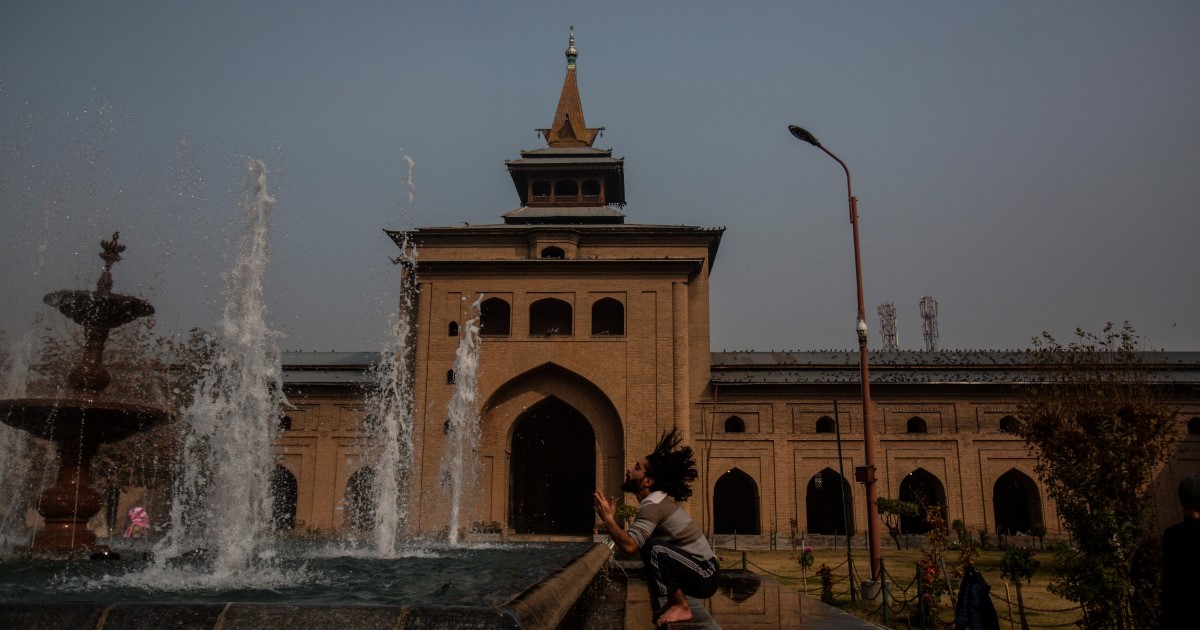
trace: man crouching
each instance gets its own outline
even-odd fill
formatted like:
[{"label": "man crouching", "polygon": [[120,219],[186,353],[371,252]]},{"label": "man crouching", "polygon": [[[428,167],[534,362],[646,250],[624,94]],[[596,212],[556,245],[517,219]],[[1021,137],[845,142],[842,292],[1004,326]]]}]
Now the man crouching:
[{"label": "man crouching", "polygon": [[653,452],[632,464],[627,470],[621,489],[635,495],[640,502],[635,520],[625,532],[615,519],[616,497],[605,498],[599,490],[594,493],[594,509],[618,547],[628,554],[639,552],[651,578],[651,592],[658,625],[692,619],[692,614],[686,596],[702,599],[710,597],[717,590],[720,575],[714,552],[698,526],[678,504],[692,495],[691,484],[698,476],[692,449],[687,446],[677,448],[682,438],[674,428],[663,435]]}]

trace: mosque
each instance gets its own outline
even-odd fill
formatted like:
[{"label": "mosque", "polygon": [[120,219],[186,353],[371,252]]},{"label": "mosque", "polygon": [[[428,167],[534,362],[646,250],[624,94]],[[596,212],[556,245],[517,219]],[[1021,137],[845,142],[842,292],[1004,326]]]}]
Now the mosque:
[{"label": "mosque", "polygon": [[[546,144],[505,162],[520,203],[497,224],[430,227],[388,234],[399,246],[408,240],[419,248],[413,305],[414,455],[408,528],[432,534],[448,527],[448,503],[439,465],[446,446],[447,406],[454,387],[455,351],[470,319],[477,317],[482,341],[477,398],[481,427],[478,485],[464,528],[512,539],[590,537],[596,529],[590,494],[597,488],[617,496],[626,464],[650,451],[663,430],[680,426],[697,454],[702,473],[686,509],[720,542],[735,534],[765,544],[790,535],[863,535],[866,529],[866,496],[853,471],[863,463],[863,424],[857,352],[714,352],[710,350],[709,280],[725,228],[626,223],[623,159],[594,145],[600,129],[586,126],[576,75],[577,51],[571,36],[564,82],[552,123],[540,132]],[[870,356],[878,495],[943,505],[947,521],[962,520],[970,532],[1026,533],[1043,524],[1052,536],[1064,533],[1025,444],[1008,430],[1034,367],[1022,351],[871,352]],[[284,388],[291,402],[275,449],[280,458],[275,477],[284,522],[299,529],[322,531],[369,528],[371,479],[362,388],[377,357],[374,353],[285,353]],[[1200,470],[1200,353],[1156,352],[1153,369],[1171,384],[1182,433],[1178,451],[1160,473],[1155,507],[1162,527],[1181,518],[1173,490],[1184,476]],[[906,532],[920,533],[928,527],[920,518],[904,523]],[[482,295],[478,316],[471,306]]]}]

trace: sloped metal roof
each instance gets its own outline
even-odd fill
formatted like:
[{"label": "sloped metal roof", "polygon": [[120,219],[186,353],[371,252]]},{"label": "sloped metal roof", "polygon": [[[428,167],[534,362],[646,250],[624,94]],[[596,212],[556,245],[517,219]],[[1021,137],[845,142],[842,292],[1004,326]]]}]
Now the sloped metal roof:
[{"label": "sloped metal roof", "polygon": [[[1036,382],[1039,369],[1031,353],[1023,351],[952,350],[933,352],[913,351],[869,353],[870,380],[872,384],[921,385],[1015,385]],[[711,382],[715,385],[827,385],[856,384],[860,381],[858,350],[841,351],[713,352],[711,362]],[[1147,352],[1142,355],[1143,364],[1149,371],[1153,382],[1172,384],[1189,383],[1200,385],[1200,352]]]}]

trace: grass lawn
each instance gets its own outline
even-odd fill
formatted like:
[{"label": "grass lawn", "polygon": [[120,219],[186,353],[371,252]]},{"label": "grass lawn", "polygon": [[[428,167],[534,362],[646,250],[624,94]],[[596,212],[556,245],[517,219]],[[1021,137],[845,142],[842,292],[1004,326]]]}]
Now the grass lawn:
[{"label": "grass lawn", "polygon": [[[797,560],[800,551],[784,550],[745,550],[747,568],[815,596],[820,596],[821,586],[815,570],[824,563],[832,567],[835,582],[833,589],[837,605],[850,612],[882,624],[882,614],[869,615],[866,611],[880,608],[878,600],[868,605],[853,605],[850,600],[846,553],[844,549],[813,549],[815,560],[805,579]],[[1052,578],[1053,552],[1037,552],[1035,558],[1042,563],[1030,583],[1021,585],[1027,620],[1031,626],[1051,627],[1056,626],[1071,627],[1081,616],[1078,606],[1049,592],[1047,587]],[[912,599],[915,607],[916,587],[914,583],[917,561],[923,557],[920,550],[898,550],[884,546],[882,551],[885,569],[894,588],[889,587],[895,600],[890,607],[894,612],[900,608],[900,602]],[[974,564],[991,587],[992,597],[1003,628],[1010,628],[1009,600],[1011,602],[1011,617],[1016,628],[1020,627],[1016,589],[1000,579],[1000,562],[1003,552],[989,550],[977,558]],[[719,564],[724,568],[741,568],[743,550],[718,549]],[[867,576],[867,550],[854,550],[852,559],[859,577]],[[942,594],[939,618],[947,624],[953,621],[953,608],[949,595]],[[903,628],[909,627],[907,623],[908,611],[899,615],[891,614],[887,626]],[[958,562],[958,551],[946,551],[945,558],[947,571],[953,571]],[[958,581],[952,579],[953,595],[957,598]]]}]

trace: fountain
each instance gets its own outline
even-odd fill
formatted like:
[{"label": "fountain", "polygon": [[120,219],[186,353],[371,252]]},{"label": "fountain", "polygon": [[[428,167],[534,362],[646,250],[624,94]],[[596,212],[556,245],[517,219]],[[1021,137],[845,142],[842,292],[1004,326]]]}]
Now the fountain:
[{"label": "fountain", "polygon": [[449,417],[447,435],[449,447],[446,452],[442,464],[443,473],[449,484],[450,512],[448,539],[452,545],[459,542],[460,517],[467,491],[474,486],[478,475],[472,454],[478,448],[480,437],[479,419],[475,404],[480,347],[480,305],[483,299],[482,293],[471,306],[473,317],[466,322],[457,350],[454,364],[455,384],[453,395],[448,405]]},{"label": "fountain", "polygon": [[[189,405],[178,413],[185,419],[184,460],[177,474],[169,526],[150,554],[132,553],[114,562],[78,563],[45,558],[7,559],[0,575],[0,627],[222,627],[332,625],[369,628],[550,627],[573,624],[589,605],[610,550],[589,543],[503,544],[458,541],[458,520],[474,470],[469,454],[479,439],[474,394],[479,345],[477,318],[469,323],[455,368],[462,377],[451,410],[453,451],[448,478],[455,505],[450,544],[396,540],[407,519],[406,505],[395,501],[406,494],[413,449],[408,351],[412,330],[406,320],[397,325],[377,374],[380,400],[368,406],[388,430],[374,435],[383,448],[379,468],[392,471],[392,482],[379,484],[377,534],[371,549],[344,542],[283,544],[271,534],[269,480],[280,405],[285,405],[275,335],[265,322],[263,279],[268,257],[267,226],[274,199],[265,189],[266,165],[253,160],[244,203],[246,227],[228,283],[214,356]],[[59,291],[46,300],[86,328],[85,357],[67,379],[75,394],[53,399],[16,398],[0,401],[0,412],[10,424],[56,442],[63,463],[58,484],[42,495],[41,509],[48,526],[34,538],[34,549],[102,550],[85,523],[100,510],[100,496],[89,487],[88,463],[100,444],[121,439],[172,417],[167,411],[108,400],[101,395],[109,379],[101,363],[108,330],[154,312],[147,302],[112,293],[111,267],[123,249],[116,237],[104,243],[105,270],[95,291]],[[404,250],[405,274],[415,270],[415,252]]]},{"label": "fountain", "polygon": [[168,411],[150,406],[106,400],[101,395],[111,379],[103,364],[104,347],[111,330],[154,313],[153,307],[146,301],[130,296],[112,293],[112,266],[121,259],[125,246],[119,243],[119,233],[115,233],[110,241],[101,241],[104,266],[95,291],[64,290],[46,294],[44,301],[84,328],[85,342],[83,357],[66,379],[75,394],[64,397],[0,399],[0,416],[6,424],[55,443],[60,464],[56,484],[41,494],[38,510],[45,520],[45,526],[36,532],[28,549],[35,552],[75,553],[102,549],[86,522],[100,511],[101,497],[91,486],[90,462],[101,444],[119,441],[169,419],[171,415]]}]

